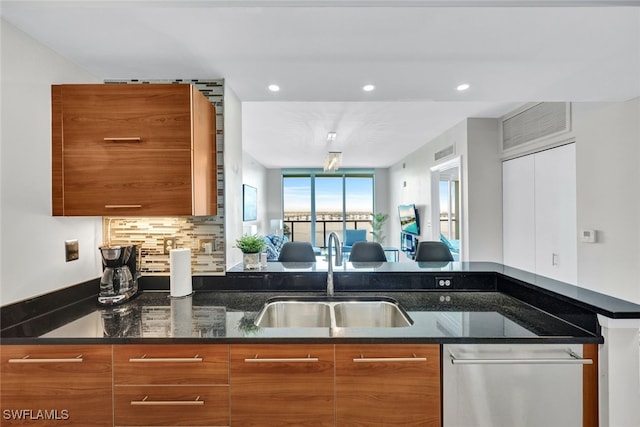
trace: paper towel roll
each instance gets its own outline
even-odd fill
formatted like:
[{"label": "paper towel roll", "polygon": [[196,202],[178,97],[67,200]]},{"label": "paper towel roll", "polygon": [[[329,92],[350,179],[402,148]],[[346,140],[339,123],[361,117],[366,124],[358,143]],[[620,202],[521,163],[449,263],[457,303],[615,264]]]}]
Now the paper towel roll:
[{"label": "paper towel roll", "polygon": [[170,251],[170,295],[173,297],[183,297],[192,294],[191,254],[191,249],[174,249]]}]

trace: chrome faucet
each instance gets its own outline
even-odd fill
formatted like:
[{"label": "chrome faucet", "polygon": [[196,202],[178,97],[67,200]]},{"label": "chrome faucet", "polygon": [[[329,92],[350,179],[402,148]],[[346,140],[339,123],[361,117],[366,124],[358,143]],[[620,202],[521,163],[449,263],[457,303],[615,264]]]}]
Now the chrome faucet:
[{"label": "chrome faucet", "polygon": [[328,237],[327,244],[328,269],[327,270],[327,296],[334,296],[333,273],[333,266],[331,261],[332,253],[332,240],[336,250],[335,266],[342,266],[342,255],[341,244],[340,240],[338,236],[335,232],[331,232]]}]

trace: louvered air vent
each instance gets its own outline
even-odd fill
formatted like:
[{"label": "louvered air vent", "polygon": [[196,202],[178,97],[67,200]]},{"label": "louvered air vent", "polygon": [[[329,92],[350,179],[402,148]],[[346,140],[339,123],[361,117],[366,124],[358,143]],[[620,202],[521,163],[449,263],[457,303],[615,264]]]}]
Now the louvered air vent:
[{"label": "louvered air vent", "polygon": [[570,130],[570,111],[569,104],[564,102],[541,102],[504,119],[502,122],[502,146],[503,152],[540,139],[547,138],[553,135],[566,132]]},{"label": "louvered air vent", "polygon": [[454,145],[451,145],[439,151],[434,154],[434,158],[436,161],[448,156],[454,153]]}]

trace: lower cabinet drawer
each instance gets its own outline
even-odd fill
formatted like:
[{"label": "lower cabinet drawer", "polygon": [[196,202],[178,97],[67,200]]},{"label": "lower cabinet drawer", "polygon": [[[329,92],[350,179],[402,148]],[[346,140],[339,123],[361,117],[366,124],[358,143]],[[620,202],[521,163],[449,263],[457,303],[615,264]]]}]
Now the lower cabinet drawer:
[{"label": "lower cabinet drawer", "polygon": [[227,385],[229,381],[228,345],[197,345],[183,344],[179,345],[127,344],[127,345],[114,345],[114,385],[214,385],[222,384]]},{"label": "lower cabinet drawer", "polygon": [[229,386],[115,386],[115,426],[229,426]]},{"label": "lower cabinet drawer", "polygon": [[7,427],[20,426],[108,427],[113,426],[112,407],[112,374],[111,347],[99,345],[3,345],[0,349],[0,426]]}]

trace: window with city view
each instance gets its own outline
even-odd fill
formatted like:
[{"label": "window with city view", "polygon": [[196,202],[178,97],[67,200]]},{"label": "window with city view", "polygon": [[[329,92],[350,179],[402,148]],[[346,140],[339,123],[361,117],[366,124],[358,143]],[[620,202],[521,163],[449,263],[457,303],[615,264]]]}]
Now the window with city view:
[{"label": "window with city view", "polygon": [[289,238],[294,241],[310,241],[314,246],[325,247],[326,239],[330,231],[336,231],[342,236],[344,229],[364,229],[370,233],[373,210],[374,176],[373,171],[346,171],[328,174],[320,171],[297,172],[283,172],[283,206],[285,230],[290,233]]},{"label": "window with city view", "polygon": [[460,231],[459,223],[457,218],[457,214],[459,201],[458,197],[459,185],[459,180],[441,180],[439,189],[440,199],[440,233],[448,239],[450,240],[459,239]]}]

